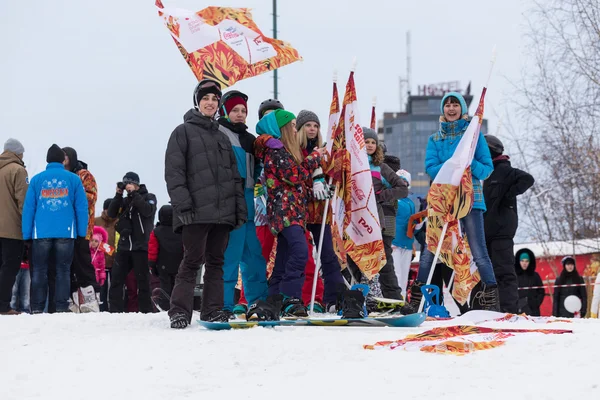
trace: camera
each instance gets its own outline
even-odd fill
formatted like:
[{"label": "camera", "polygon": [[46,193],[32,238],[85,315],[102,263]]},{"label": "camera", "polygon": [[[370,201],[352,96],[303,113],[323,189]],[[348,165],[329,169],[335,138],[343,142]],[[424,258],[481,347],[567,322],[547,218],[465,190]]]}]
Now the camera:
[{"label": "camera", "polygon": [[123,182],[117,182],[117,185],[118,189],[123,190],[125,190],[126,184]]}]

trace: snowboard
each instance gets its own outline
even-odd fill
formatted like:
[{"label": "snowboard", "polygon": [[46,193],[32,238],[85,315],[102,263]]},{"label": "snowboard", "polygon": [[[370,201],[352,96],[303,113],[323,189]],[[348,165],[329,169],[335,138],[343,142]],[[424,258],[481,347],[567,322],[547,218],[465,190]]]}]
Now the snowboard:
[{"label": "snowboard", "polygon": [[425,321],[426,317],[425,313],[418,313],[408,315],[385,317],[371,317],[356,319],[345,319],[339,318],[321,319],[309,318],[283,319],[279,321],[239,321],[217,322],[210,322],[198,320],[198,323],[206,329],[213,330],[247,329],[258,326],[263,327],[294,326],[310,326],[333,327],[395,327],[399,328],[414,327],[418,327]]}]

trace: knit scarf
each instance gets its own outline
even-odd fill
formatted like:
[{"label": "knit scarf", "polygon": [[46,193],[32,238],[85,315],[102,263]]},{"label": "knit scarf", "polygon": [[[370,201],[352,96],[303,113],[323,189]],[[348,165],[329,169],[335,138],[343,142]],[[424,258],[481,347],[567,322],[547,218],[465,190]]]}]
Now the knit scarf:
[{"label": "knit scarf", "polygon": [[372,157],[370,154],[368,157],[372,178],[380,180],[386,188],[391,188],[391,186],[387,180],[381,175],[381,167],[377,166],[372,163]]}]

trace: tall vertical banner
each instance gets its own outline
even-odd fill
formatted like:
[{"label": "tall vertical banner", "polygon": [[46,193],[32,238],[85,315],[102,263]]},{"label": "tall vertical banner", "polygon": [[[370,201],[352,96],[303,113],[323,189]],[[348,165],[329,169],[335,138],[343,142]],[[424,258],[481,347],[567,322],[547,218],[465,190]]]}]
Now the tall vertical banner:
[{"label": "tall vertical banner", "polygon": [[370,127],[371,129],[376,130],[376,101],[374,98],[371,112],[371,116]]},{"label": "tall vertical banner", "polygon": [[334,223],[344,241],[344,248],[363,273],[369,279],[376,275],[385,264],[385,256],[371,173],[362,129],[359,122],[357,97],[354,80],[354,72],[350,72],[339,120],[332,135],[332,162],[330,174],[336,182],[336,195],[333,202],[335,206],[334,215]]},{"label": "tall vertical banner", "polygon": [[159,16],[170,33],[183,57],[198,80],[209,78],[217,81],[224,87],[228,87],[239,81],[271,71],[301,59],[299,52],[289,44],[280,40],[266,37],[253,20],[249,8],[208,7],[196,12],[173,7],[164,7],[162,0],[155,0]]},{"label": "tall vertical banner", "polygon": [[[467,241],[460,234],[459,220],[470,213],[474,200],[471,169],[470,165],[473,158],[479,137],[483,116],[486,87],[482,92],[477,110],[467,129],[461,139],[451,158],[444,163],[431,186],[427,197],[428,205],[428,217],[426,239],[427,245],[430,251],[435,251],[442,239],[441,251],[439,256],[444,263],[455,271],[455,277],[452,295],[460,304],[465,304],[471,291],[480,280],[479,271],[471,269],[471,253]],[[446,223],[448,224],[446,233],[444,237],[440,237]]]}]

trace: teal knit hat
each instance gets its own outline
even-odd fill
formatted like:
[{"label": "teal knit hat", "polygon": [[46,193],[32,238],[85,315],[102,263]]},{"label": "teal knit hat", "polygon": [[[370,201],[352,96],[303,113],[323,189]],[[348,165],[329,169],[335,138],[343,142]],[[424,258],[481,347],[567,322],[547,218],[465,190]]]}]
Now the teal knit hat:
[{"label": "teal knit hat", "polygon": [[521,254],[519,258],[519,261],[521,261],[525,260],[530,261],[530,257],[528,253],[525,252]]},{"label": "teal knit hat", "polygon": [[468,108],[466,102],[464,98],[460,93],[456,92],[448,92],[442,99],[440,107],[441,115],[444,115],[444,105],[445,103],[447,98],[451,97],[455,97],[459,102],[461,106],[461,115],[467,114],[468,112]]}]

